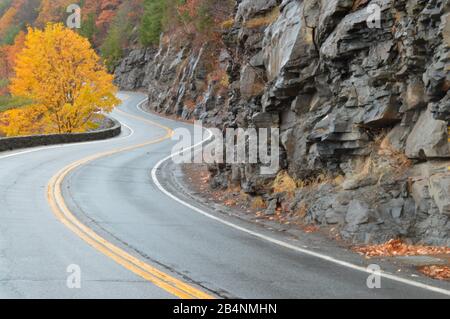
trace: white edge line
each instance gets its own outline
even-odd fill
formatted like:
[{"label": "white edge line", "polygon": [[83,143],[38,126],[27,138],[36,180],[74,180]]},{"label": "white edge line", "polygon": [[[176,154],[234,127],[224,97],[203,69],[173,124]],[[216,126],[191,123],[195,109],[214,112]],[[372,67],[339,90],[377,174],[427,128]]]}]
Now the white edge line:
[{"label": "white edge line", "polygon": [[[373,274],[373,272],[364,267],[353,264],[349,262],[343,261],[327,255],[308,250],[262,234],[227,221],[204,211],[188,203],[177,197],[168,191],[162,186],[157,177],[157,172],[163,163],[182,153],[183,151],[187,150],[194,149],[208,141],[212,138],[212,134],[210,130],[207,129],[210,135],[209,137],[198,143],[186,149],[166,157],[159,161],[151,171],[151,176],[153,181],[159,190],[169,197],[183,205],[204,216],[230,227],[279,246],[321,259],[338,265],[369,274]],[[449,296],[450,296],[450,291],[443,288],[433,286],[418,282],[381,271],[379,276],[398,282]]]}]

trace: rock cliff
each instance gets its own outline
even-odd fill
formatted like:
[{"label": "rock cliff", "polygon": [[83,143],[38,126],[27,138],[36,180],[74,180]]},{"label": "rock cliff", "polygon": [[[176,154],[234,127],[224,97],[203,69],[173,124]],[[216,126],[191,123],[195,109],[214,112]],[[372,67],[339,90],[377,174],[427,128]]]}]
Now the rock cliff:
[{"label": "rock cliff", "polygon": [[[282,166],[278,175],[260,176],[257,165],[219,165],[211,167],[213,187],[226,187],[238,184],[246,193],[263,197],[268,206],[267,215],[277,207],[284,213],[308,223],[337,227],[342,238],[355,242],[381,242],[394,237],[401,237],[430,244],[450,245],[450,152],[449,139],[450,103],[450,0],[237,0],[233,22],[223,27],[222,44],[215,57],[216,70],[212,77],[210,60],[205,54],[209,45],[195,46],[188,41],[176,41],[167,35],[162,38],[159,49],[137,49],[131,52],[116,70],[116,82],[125,90],[146,89],[149,95],[149,109],[188,118],[200,119],[211,126],[223,129],[230,127],[278,127],[280,131]],[[281,175],[296,185],[295,189],[276,192],[274,185]]]}]

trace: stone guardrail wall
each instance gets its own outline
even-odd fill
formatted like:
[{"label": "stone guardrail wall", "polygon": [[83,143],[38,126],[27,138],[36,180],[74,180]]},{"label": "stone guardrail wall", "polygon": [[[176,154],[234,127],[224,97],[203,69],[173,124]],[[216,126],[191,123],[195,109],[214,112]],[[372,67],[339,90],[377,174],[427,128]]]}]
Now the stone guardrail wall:
[{"label": "stone guardrail wall", "polygon": [[0,138],[0,152],[33,147],[59,144],[63,144],[83,142],[102,140],[118,136],[121,132],[121,124],[116,120],[108,117],[107,121],[111,123],[109,128],[89,132],[81,133],[55,134],[43,135],[12,137]]}]

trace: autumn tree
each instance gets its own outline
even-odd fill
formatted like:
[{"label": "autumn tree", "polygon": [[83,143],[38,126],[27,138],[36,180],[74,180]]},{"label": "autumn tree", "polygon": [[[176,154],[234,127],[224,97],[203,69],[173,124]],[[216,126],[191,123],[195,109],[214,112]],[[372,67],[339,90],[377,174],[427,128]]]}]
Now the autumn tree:
[{"label": "autumn tree", "polygon": [[14,108],[6,111],[0,114],[0,130],[7,136],[30,135],[37,133],[41,133],[45,131],[44,127],[45,123],[42,119],[42,115],[45,110],[41,107],[37,106],[27,106],[22,108]]},{"label": "autumn tree", "polygon": [[6,44],[10,45],[13,43],[16,36],[19,32],[24,30],[25,25],[32,24],[37,16],[37,10],[40,0],[13,0],[15,1],[7,0],[0,0],[0,45],[4,45]]},{"label": "autumn tree", "polygon": [[22,26],[33,25],[38,15],[38,10],[41,4],[41,0],[13,0],[12,5],[17,9],[17,13],[15,18],[15,22],[24,25]]},{"label": "autumn tree", "polygon": [[17,54],[23,49],[25,38],[24,32],[19,32],[14,41],[13,45],[7,45],[0,47],[0,95],[7,94],[7,87],[8,79],[13,76],[14,70],[13,70]]},{"label": "autumn tree", "polygon": [[8,10],[11,5],[12,0],[5,0],[1,2],[0,3],[0,16],[2,16],[5,11]]},{"label": "autumn tree", "polygon": [[100,9],[98,17],[96,23],[98,28],[101,29],[106,29],[113,20],[117,13],[117,10],[122,2],[121,0],[101,0],[99,4],[100,5]]},{"label": "autumn tree", "polygon": [[111,24],[104,42],[100,48],[101,54],[104,59],[104,61],[110,71],[113,71],[116,66],[119,62],[123,55],[123,50],[127,45],[133,26],[129,18],[131,11],[131,7],[126,3],[119,8],[119,9]]},{"label": "autumn tree", "polygon": [[17,9],[14,7],[10,7],[0,18],[0,38],[3,38],[8,29],[12,26],[17,13]]},{"label": "autumn tree", "polygon": [[35,25],[43,27],[50,22],[56,22],[60,23],[65,22],[65,18],[68,16],[66,10],[69,5],[75,2],[72,0],[42,0],[39,9],[39,14],[35,22]]},{"label": "autumn tree", "polygon": [[[113,78],[100,63],[99,57],[91,47],[89,41],[61,24],[48,24],[44,30],[29,28],[25,41],[25,47],[16,58],[15,76],[11,81],[10,90],[13,95],[33,100],[33,105],[28,107],[26,111],[32,113],[32,126],[44,133],[62,133],[83,132],[91,127],[91,121],[96,111],[110,112],[119,102],[115,95],[116,89],[112,83]],[[17,121],[26,121],[22,113],[18,112],[8,119],[10,125],[17,125]],[[23,134],[19,129],[14,134]]]}]

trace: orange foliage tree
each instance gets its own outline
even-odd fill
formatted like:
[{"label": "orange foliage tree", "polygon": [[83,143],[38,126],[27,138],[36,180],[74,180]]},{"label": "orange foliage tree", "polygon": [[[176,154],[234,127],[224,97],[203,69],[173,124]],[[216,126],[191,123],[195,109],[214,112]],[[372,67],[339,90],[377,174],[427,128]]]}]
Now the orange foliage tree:
[{"label": "orange foliage tree", "polygon": [[43,27],[50,22],[64,22],[65,18],[67,14],[66,10],[68,6],[75,2],[72,0],[42,0],[39,10],[39,14],[34,25]]},{"label": "orange foliage tree", "polygon": [[[24,46],[25,36],[24,32],[20,32],[17,36],[13,45],[7,45],[0,48],[0,79],[8,79],[13,76],[14,72],[14,66],[16,57],[18,53],[22,50]],[[0,95],[7,93],[7,87],[0,87]]]},{"label": "orange foliage tree", "polygon": [[25,47],[16,58],[15,77],[11,80],[10,91],[15,96],[32,100],[34,104],[23,109],[6,112],[8,125],[5,130],[7,135],[19,135],[37,133],[65,133],[82,132],[92,127],[92,118],[97,111],[110,112],[120,101],[115,97],[116,89],[112,82],[113,78],[100,63],[99,58],[86,39],[61,24],[48,24],[44,30],[29,28],[25,41]]},{"label": "orange foliage tree", "polygon": [[121,0],[86,0],[84,3],[82,12],[84,17],[85,18],[92,14],[95,18],[95,26],[97,30],[97,36],[102,40],[106,34],[107,30],[109,26],[113,20],[117,12],[118,7],[125,1]]},{"label": "orange foliage tree", "polygon": [[17,13],[17,9],[14,7],[10,7],[3,15],[0,19],[0,37],[3,37],[8,28],[13,24],[15,18]]}]

